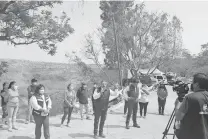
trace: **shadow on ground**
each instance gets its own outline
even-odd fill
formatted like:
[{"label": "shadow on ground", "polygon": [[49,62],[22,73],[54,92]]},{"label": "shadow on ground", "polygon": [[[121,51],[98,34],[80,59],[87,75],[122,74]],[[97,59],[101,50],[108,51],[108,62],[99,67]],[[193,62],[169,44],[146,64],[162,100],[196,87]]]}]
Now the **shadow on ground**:
[{"label": "shadow on ground", "polygon": [[84,138],[88,137],[93,138],[93,135],[89,134],[81,133],[76,133],[72,134],[69,134],[70,137],[75,138]]},{"label": "shadow on ground", "polygon": [[26,136],[12,136],[10,137],[6,138],[8,139],[33,139],[33,138]]},{"label": "shadow on ground", "polygon": [[105,128],[125,128],[125,126],[117,125],[105,125]]}]

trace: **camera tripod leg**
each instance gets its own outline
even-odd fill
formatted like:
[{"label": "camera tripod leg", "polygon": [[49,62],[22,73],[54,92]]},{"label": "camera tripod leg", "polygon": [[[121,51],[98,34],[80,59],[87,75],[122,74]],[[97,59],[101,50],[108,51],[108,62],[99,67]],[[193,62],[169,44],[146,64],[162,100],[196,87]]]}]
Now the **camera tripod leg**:
[{"label": "camera tripod leg", "polygon": [[168,134],[170,128],[175,117],[175,109],[174,109],[169,120],[164,132],[163,133],[163,138],[162,139],[168,138],[165,136],[170,135],[174,135],[175,137],[175,134]]}]

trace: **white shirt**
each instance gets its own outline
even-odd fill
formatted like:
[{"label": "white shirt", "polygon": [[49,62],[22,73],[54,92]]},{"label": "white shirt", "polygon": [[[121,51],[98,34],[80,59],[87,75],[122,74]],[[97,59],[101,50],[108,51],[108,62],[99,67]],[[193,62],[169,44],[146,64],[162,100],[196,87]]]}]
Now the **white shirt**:
[{"label": "white shirt", "polygon": [[[129,91],[129,87],[128,85],[125,89],[124,87],[123,93],[124,99],[127,100],[128,100],[128,93],[127,92]],[[137,86],[136,90],[138,91],[139,95],[138,94],[138,99],[142,98],[141,97],[141,84],[138,83]]]},{"label": "white shirt", "polygon": [[[32,96],[30,99],[30,103],[33,109],[34,108],[36,110],[38,110],[42,108],[45,109],[47,109],[46,107],[45,96],[43,95],[41,96],[44,101],[43,103],[43,107],[42,107],[39,105],[35,96]],[[49,110],[50,109],[52,108],[52,102],[49,96],[48,107]]]},{"label": "white shirt", "polygon": [[[101,94],[102,93],[97,92],[97,90],[96,88],[93,94],[93,98],[96,99],[100,98]],[[121,92],[121,91],[116,90],[118,91],[112,91],[110,88],[110,95],[113,96],[117,96],[122,93]]]}]

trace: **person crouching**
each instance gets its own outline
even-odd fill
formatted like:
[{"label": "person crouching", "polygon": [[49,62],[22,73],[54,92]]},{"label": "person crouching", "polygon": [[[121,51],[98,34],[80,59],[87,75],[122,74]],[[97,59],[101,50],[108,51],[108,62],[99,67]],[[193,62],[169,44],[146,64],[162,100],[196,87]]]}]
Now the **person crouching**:
[{"label": "person crouching", "polygon": [[36,126],[35,129],[35,139],[41,139],[41,130],[43,124],[44,130],[44,135],[45,139],[50,139],[49,124],[49,112],[52,107],[52,103],[50,98],[49,95],[45,94],[45,87],[41,84],[37,86],[35,94],[34,93],[30,100],[30,103],[33,109],[32,112],[32,114],[34,118]]}]

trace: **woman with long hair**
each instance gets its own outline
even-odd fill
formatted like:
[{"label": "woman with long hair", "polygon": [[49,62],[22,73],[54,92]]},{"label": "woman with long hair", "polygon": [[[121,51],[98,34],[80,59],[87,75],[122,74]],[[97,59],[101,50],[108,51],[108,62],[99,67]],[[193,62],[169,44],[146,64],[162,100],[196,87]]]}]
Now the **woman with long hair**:
[{"label": "woman with long hair", "polygon": [[18,87],[15,81],[11,81],[13,82],[10,82],[8,92],[8,98],[7,102],[8,101],[7,105],[8,113],[8,131],[12,132],[12,129],[17,130],[18,130],[18,129],[15,124],[16,122],[16,118],[19,107],[19,98]]},{"label": "woman with long hair", "polygon": [[70,84],[67,86],[67,90],[64,94],[64,114],[61,121],[61,125],[62,127],[65,120],[65,119],[68,115],[67,126],[68,127],[69,127],[69,123],[71,119],[71,115],[73,110],[76,99],[76,95],[74,90],[73,89],[72,84]]},{"label": "woman with long hair", "polygon": [[35,129],[35,139],[40,139],[41,137],[41,130],[43,124],[44,131],[44,135],[45,139],[50,139],[49,124],[49,114],[50,110],[52,107],[52,103],[50,98],[48,94],[45,93],[45,87],[41,84],[39,85],[38,85],[35,92],[31,98],[30,99],[30,103],[33,109],[32,112],[32,114],[34,118],[36,126]]}]

